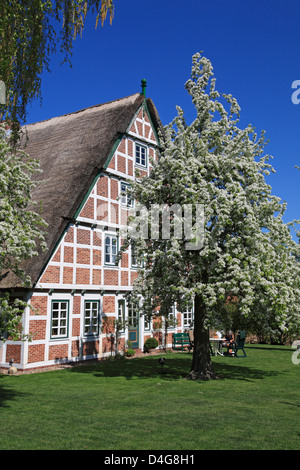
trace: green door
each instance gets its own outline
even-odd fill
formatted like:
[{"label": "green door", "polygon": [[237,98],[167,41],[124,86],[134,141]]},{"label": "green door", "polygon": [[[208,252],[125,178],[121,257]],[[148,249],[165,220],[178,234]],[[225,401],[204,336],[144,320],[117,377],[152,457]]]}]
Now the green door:
[{"label": "green door", "polygon": [[132,347],[136,349],[137,348],[139,347],[139,317],[138,310],[137,306],[133,304],[129,304],[128,307],[128,340],[132,342]]}]

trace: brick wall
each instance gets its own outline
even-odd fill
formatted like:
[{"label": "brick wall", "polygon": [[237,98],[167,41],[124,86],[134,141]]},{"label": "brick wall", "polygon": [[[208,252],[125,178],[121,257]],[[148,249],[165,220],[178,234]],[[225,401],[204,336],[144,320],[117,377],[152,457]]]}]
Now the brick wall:
[{"label": "brick wall", "polygon": [[7,344],[6,349],[6,362],[9,362],[13,358],[15,363],[20,363],[21,361],[21,345],[15,344]]},{"label": "brick wall", "polygon": [[101,270],[93,270],[92,277],[92,284],[95,285],[99,286],[103,283],[102,282]]},{"label": "brick wall", "polygon": [[116,200],[118,199],[119,195],[119,184],[118,180],[112,177],[111,179],[110,177],[110,195],[111,199]]},{"label": "brick wall", "polygon": [[80,318],[73,318],[72,321],[72,336],[80,336]]},{"label": "brick wall", "polygon": [[38,315],[36,314],[43,315],[47,315],[47,296],[43,296],[33,295],[31,299],[31,304],[33,308],[31,309],[30,310],[30,314],[33,315]]},{"label": "brick wall", "polygon": [[80,355],[80,342],[79,340],[75,340],[73,341],[72,342],[72,346],[71,351],[72,357],[79,357]]},{"label": "brick wall", "polygon": [[45,345],[43,344],[30,344],[28,347],[28,363],[41,362],[43,362],[45,358]]},{"label": "brick wall", "polygon": [[73,263],[74,259],[74,248],[69,246],[65,246],[64,249],[64,263]]},{"label": "brick wall", "polygon": [[121,286],[128,286],[129,280],[129,275],[127,271],[122,271],[121,274]]},{"label": "brick wall", "polygon": [[118,286],[118,270],[112,270],[104,269],[104,285]]},{"label": "brick wall", "polygon": [[99,341],[88,341],[84,343],[83,344],[83,356],[98,355],[99,353]]},{"label": "brick wall", "polygon": [[96,185],[97,195],[100,196],[107,198],[108,198],[108,180],[109,180],[107,176],[101,176],[98,180]]},{"label": "brick wall", "polygon": [[47,320],[39,319],[37,320],[30,320],[29,325],[29,335],[33,337],[31,338],[34,340],[42,340],[46,338],[46,330]]},{"label": "brick wall", "polygon": [[89,218],[90,219],[94,219],[94,204],[93,199],[89,197],[84,206],[80,214],[81,217]]},{"label": "brick wall", "polygon": [[81,305],[81,297],[77,295],[78,296],[74,295],[73,300],[73,314],[76,315],[80,315],[81,313],[80,307]]},{"label": "brick wall", "polygon": [[103,312],[106,313],[115,313],[115,296],[111,295],[104,295],[103,298]]},{"label": "brick wall", "polygon": [[68,358],[68,344],[60,344],[56,345],[50,345],[49,348],[49,360],[57,360],[64,359]]},{"label": "brick wall", "polygon": [[77,228],[77,244],[90,245],[90,231],[88,230],[84,230],[80,228]]},{"label": "brick wall", "polygon": [[56,266],[52,266],[50,265],[46,268],[45,272],[42,277],[41,280],[42,283],[59,283],[60,277],[60,267]]},{"label": "brick wall", "polygon": [[72,284],[73,282],[73,268],[68,266],[64,266],[63,269],[63,284]]},{"label": "brick wall", "polygon": [[77,264],[90,264],[90,249],[84,248],[77,248]]},{"label": "brick wall", "polygon": [[76,284],[90,284],[90,270],[85,268],[77,268],[76,271]]},{"label": "brick wall", "polygon": [[62,261],[61,260],[61,248],[60,246],[56,253],[54,257],[53,256],[53,261],[58,262]]},{"label": "brick wall", "polygon": [[106,337],[104,337],[102,341],[102,352],[103,354],[107,353],[111,353],[114,352],[114,338]]}]

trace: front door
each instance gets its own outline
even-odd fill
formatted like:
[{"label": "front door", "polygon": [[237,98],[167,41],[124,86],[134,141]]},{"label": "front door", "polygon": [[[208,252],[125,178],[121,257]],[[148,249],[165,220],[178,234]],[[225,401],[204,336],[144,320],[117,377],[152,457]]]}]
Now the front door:
[{"label": "front door", "polygon": [[128,307],[128,340],[132,343],[132,347],[135,349],[139,347],[139,317],[138,310],[137,306],[133,304],[129,304]]}]

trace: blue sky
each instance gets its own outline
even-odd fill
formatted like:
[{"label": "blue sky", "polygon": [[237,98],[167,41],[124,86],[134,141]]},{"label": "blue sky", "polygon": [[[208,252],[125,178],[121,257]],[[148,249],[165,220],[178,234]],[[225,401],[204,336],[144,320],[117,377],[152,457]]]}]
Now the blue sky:
[{"label": "blue sky", "polygon": [[28,123],[39,121],[126,96],[141,91],[141,78],[147,78],[147,96],[151,97],[157,108],[164,125],[169,123],[176,114],[176,104],[184,109],[188,121],[192,119],[193,108],[184,86],[190,75],[192,55],[200,50],[212,62],[219,92],[230,93],[236,97],[241,107],[241,128],[251,123],[259,132],[264,129],[269,142],[265,152],[274,156],[272,163],[277,173],[268,179],[273,189],[273,194],[280,197],[288,203],[285,221],[300,219],[299,195],[300,171],[295,169],[295,165],[300,165],[300,105],[292,104],[292,82],[300,79],[300,3],[296,0],[253,0],[249,2],[234,0],[207,2],[199,0],[115,0],[115,16],[111,26],[108,21],[95,30],[95,18],[89,14],[82,38],[77,38],[74,44],[73,66],[60,65],[61,58],[59,54],[51,58],[50,65],[51,73],[44,73],[42,77],[42,103],[35,101],[28,109]]}]

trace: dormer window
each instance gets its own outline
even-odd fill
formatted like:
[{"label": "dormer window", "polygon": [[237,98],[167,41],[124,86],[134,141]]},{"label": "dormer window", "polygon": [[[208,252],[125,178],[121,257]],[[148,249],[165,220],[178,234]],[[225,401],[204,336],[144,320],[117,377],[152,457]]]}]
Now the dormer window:
[{"label": "dormer window", "polygon": [[135,149],[135,161],[136,165],[144,167],[147,167],[147,147],[141,145],[137,143],[136,142]]}]

